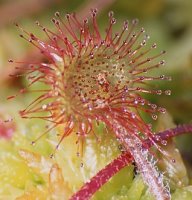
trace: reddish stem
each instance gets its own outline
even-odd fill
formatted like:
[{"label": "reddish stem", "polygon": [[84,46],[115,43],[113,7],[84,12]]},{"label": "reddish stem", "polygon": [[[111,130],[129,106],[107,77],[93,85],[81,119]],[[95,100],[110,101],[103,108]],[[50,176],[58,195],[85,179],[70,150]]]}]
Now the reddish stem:
[{"label": "reddish stem", "polygon": [[86,200],[90,199],[93,194],[113,176],[121,169],[125,167],[127,165],[133,160],[131,156],[127,151],[125,154],[121,154],[119,157],[114,160],[103,169],[97,173],[94,177],[81,188],[76,194],[72,196],[70,200]]},{"label": "reddish stem", "polygon": [[[86,183],[84,185],[81,189],[70,198],[70,200],[87,200],[98,190],[113,176],[119,171],[129,164],[133,161],[133,159],[128,151],[124,153],[122,153],[119,157],[115,159],[103,169],[101,170],[92,178]],[[192,124],[185,124],[179,126],[175,128],[169,129],[158,133],[157,136],[159,136],[160,140],[167,140],[173,137],[184,134],[184,133],[188,133],[192,132]],[[146,144],[149,148],[153,145],[150,140],[147,140],[143,143]],[[157,142],[159,142],[159,140],[155,139],[153,139]]]},{"label": "reddish stem", "polygon": [[[157,138],[159,137],[162,142],[162,140],[167,140],[173,137],[181,135],[187,133],[191,133],[192,131],[192,124],[182,124],[184,125],[180,125],[174,128],[163,131],[162,132],[158,132],[157,135],[158,137],[154,137],[154,141],[156,142],[160,142]],[[147,144],[149,148],[150,147],[153,145],[150,140],[146,140],[145,142],[146,146]]]}]

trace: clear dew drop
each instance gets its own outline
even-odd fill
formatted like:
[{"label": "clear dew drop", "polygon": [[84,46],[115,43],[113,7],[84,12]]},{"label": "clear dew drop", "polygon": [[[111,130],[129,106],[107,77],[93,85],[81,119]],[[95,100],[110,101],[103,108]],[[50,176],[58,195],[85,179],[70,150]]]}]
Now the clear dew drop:
[{"label": "clear dew drop", "polygon": [[111,19],[111,24],[115,24],[116,23],[116,19],[114,18]]},{"label": "clear dew drop", "polygon": [[177,184],[180,188],[182,185],[182,181],[178,181]]},{"label": "clear dew drop", "polygon": [[162,90],[157,90],[156,93],[157,95],[161,95],[162,94]]},{"label": "clear dew drop", "polygon": [[137,25],[139,22],[139,20],[137,19],[133,19],[132,22],[133,25]]},{"label": "clear dew drop", "polygon": [[50,159],[53,159],[54,155],[52,153],[50,156]]},{"label": "clear dew drop", "polygon": [[154,47],[154,50],[157,46],[157,44],[155,42],[152,46],[153,49]]},{"label": "clear dew drop", "polygon": [[114,16],[114,12],[112,11],[111,10],[108,14],[108,15],[110,18]]},{"label": "clear dew drop", "polygon": [[158,135],[156,135],[155,138],[157,141],[160,141],[161,137]]},{"label": "clear dew drop", "polygon": [[152,124],[150,123],[148,124],[147,125],[150,130],[152,130]]},{"label": "clear dew drop", "polygon": [[135,113],[131,113],[132,120],[133,119],[137,118],[136,117],[136,114]]},{"label": "clear dew drop", "polygon": [[165,93],[167,95],[171,95],[171,90],[166,90]]},{"label": "clear dew drop", "polygon": [[172,77],[168,76],[166,79],[166,80],[171,81],[172,81]]},{"label": "clear dew drop", "polygon": [[166,114],[166,109],[164,108],[160,108],[162,107],[158,108],[158,111],[164,114],[165,112]]},{"label": "clear dew drop", "polygon": [[163,50],[162,49],[161,54],[165,54],[166,52],[167,51]]},{"label": "clear dew drop", "polygon": [[57,10],[57,12],[55,12],[55,16],[58,17],[60,16],[60,14]]},{"label": "clear dew drop", "polygon": [[36,144],[35,141],[32,141],[31,144],[33,146]]},{"label": "clear dew drop", "polygon": [[42,108],[44,111],[47,107],[47,105],[45,103],[43,106],[42,104]]},{"label": "clear dew drop", "polygon": [[165,65],[165,61],[163,60],[158,63],[161,65]]},{"label": "clear dew drop", "polygon": [[8,60],[9,63],[13,63],[13,60],[11,59]]},{"label": "clear dew drop", "polygon": [[123,25],[124,30],[128,30],[128,21],[124,21],[124,27]]},{"label": "clear dew drop", "polygon": [[145,100],[144,99],[140,101],[140,103],[142,106],[145,105]]},{"label": "clear dew drop", "polygon": [[154,104],[149,105],[151,106],[151,108],[155,110],[157,107],[157,106],[158,105]]},{"label": "clear dew drop", "polygon": [[161,75],[159,78],[162,80],[166,79],[165,78],[165,75]]},{"label": "clear dew drop", "polygon": [[136,98],[134,101],[134,104],[138,104],[138,100]]},{"label": "clear dew drop", "polygon": [[157,120],[157,118],[158,118],[156,114],[152,114],[151,116],[153,120]]},{"label": "clear dew drop", "polygon": [[143,32],[144,34],[145,30],[142,26],[141,31],[142,34]]},{"label": "clear dew drop", "polygon": [[121,145],[118,145],[118,149],[122,152],[126,151],[123,145],[119,144]]},{"label": "clear dew drop", "polygon": [[80,157],[80,153],[78,152],[76,153],[77,157]]},{"label": "clear dew drop", "polygon": [[68,20],[70,18],[70,14],[68,13],[65,15]]},{"label": "clear dew drop", "polygon": [[88,106],[87,106],[90,112],[91,111],[93,110],[93,106],[88,104]]},{"label": "clear dew drop", "polygon": [[144,40],[141,42],[141,46],[145,46],[146,44],[146,40]]},{"label": "clear dew drop", "polygon": [[150,36],[149,35],[145,35],[144,38],[145,40],[149,40],[150,38]]},{"label": "clear dew drop", "polygon": [[161,143],[161,144],[165,146],[166,144],[167,146],[167,141],[166,140],[162,140]]},{"label": "clear dew drop", "polygon": [[6,123],[8,123],[13,121],[13,118],[9,118],[3,121]]}]

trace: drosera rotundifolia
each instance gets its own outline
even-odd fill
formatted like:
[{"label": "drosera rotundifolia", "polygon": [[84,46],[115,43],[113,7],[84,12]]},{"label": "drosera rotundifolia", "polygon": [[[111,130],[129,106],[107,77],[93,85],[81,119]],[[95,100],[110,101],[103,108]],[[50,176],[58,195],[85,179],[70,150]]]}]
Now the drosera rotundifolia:
[{"label": "drosera rotundifolia", "polygon": [[[144,93],[155,95],[171,95],[170,90],[166,90],[150,89],[146,87],[147,83],[151,81],[168,81],[172,78],[163,75],[157,76],[151,76],[149,72],[164,65],[165,61],[160,59],[165,52],[165,50],[151,56],[152,51],[158,46],[155,43],[148,47],[147,46],[148,35],[145,34],[144,28],[137,29],[138,19],[124,22],[120,31],[116,33],[112,30],[116,22],[113,12],[109,12],[109,24],[106,29],[106,33],[103,36],[100,32],[96,17],[97,15],[97,9],[91,9],[91,21],[85,18],[82,22],[78,20],[75,13],[67,14],[65,20],[57,11],[52,21],[58,32],[54,32],[44,27],[38,22],[35,23],[40,27],[47,37],[46,42],[40,39],[32,33],[27,32],[17,24],[22,33],[20,37],[37,47],[47,60],[47,62],[27,63],[9,60],[18,65],[23,64],[17,67],[28,80],[28,84],[26,88],[20,90],[20,93],[36,92],[40,95],[20,112],[21,118],[38,118],[51,122],[52,126],[50,127],[32,143],[34,144],[44,135],[59,126],[63,125],[63,131],[60,136],[59,141],[55,149],[57,149],[61,143],[68,135],[77,133],[78,139],[77,143],[78,149],[82,149],[82,146],[87,135],[94,134],[93,127],[96,122],[102,122],[115,134],[116,138],[131,155],[135,161],[138,171],[142,176],[152,195],[159,200],[166,200],[170,199],[170,195],[169,188],[164,185],[163,174],[157,170],[155,158],[144,141],[148,139],[160,151],[164,153],[157,143],[151,127],[140,117],[140,112],[146,112],[156,121],[158,112],[162,113],[166,112],[165,108],[159,107],[143,97]],[[31,90],[28,88],[36,83],[44,83],[46,89]],[[12,98],[18,95],[7,97]]]}]

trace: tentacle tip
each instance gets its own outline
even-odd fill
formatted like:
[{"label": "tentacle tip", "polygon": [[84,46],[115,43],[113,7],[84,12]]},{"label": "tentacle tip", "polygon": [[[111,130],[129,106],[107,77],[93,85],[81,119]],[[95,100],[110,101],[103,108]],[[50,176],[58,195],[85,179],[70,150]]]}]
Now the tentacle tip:
[{"label": "tentacle tip", "polygon": [[33,146],[37,143],[34,141],[32,141],[31,144]]},{"label": "tentacle tip", "polygon": [[139,19],[136,18],[132,20],[132,24],[135,25],[137,25],[139,23]]},{"label": "tentacle tip", "polygon": [[12,59],[8,59],[9,64],[10,63],[13,63],[13,60]]},{"label": "tentacle tip", "polygon": [[52,154],[49,156],[51,160],[52,159],[54,158],[54,154]]},{"label": "tentacle tip", "polygon": [[15,95],[11,95],[13,96],[8,96],[7,99],[8,100],[15,98]]},{"label": "tentacle tip", "polygon": [[19,27],[19,24],[16,22],[12,23],[17,27]]},{"label": "tentacle tip", "polygon": [[58,17],[60,17],[60,13],[57,11],[56,13],[55,11],[55,16]]},{"label": "tentacle tip", "polygon": [[108,15],[110,19],[111,18],[114,16],[114,12],[113,11],[109,11]]}]

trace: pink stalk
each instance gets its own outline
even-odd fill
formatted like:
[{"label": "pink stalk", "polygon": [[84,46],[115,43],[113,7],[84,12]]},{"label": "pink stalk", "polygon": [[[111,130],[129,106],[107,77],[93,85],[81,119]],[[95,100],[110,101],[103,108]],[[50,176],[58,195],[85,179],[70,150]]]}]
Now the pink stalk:
[{"label": "pink stalk", "polygon": [[130,125],[127,125],[127,121],[119,118],[119,116],[108,114],[107,117],[108,123],[113,130],[115,134],[120,140],[120,141],[124,146],[127,151],[129,151],[132,156],[133,157],[136,164],[139,172],[142,176],[144,181],[147,185],[151,193],[155,198],[157,200],[169,200],[170,198],[170,193],[168,189],[164,186],[163,179],[163,175],[156,169],[155,165],[155,161],[152,154],[151,154],[147,148],[143,147],[143,143],[141,139],[139,138],[137,128],[134,133],[134,131],[131,132],[126,128]]},{"label": "pink stalk", "polygon": [[[130,164],[133,160],[133,156],[132,158],[130,154],[128,151],[123,153],[120,156],[115,159],[103,169],[101,170],[92,178],[76,193],[69,199],[72,200],[77,200],[77,199],[81,200],[85,199],[90,199],[93,194],[101,188],[109,179],[126,166]],[[155,135],[162,140],[167,140],[172,138],[173,137],[187,133],[191,133],[192,131],[192,124],[185,124],[179,126],[175,128],[169,129],[158,133],[158,134]],[[153,146],[152,142],[149,140],[147,140],[143,143],[149,147]],[[156,140],[157,143],[160,140]]]}]

